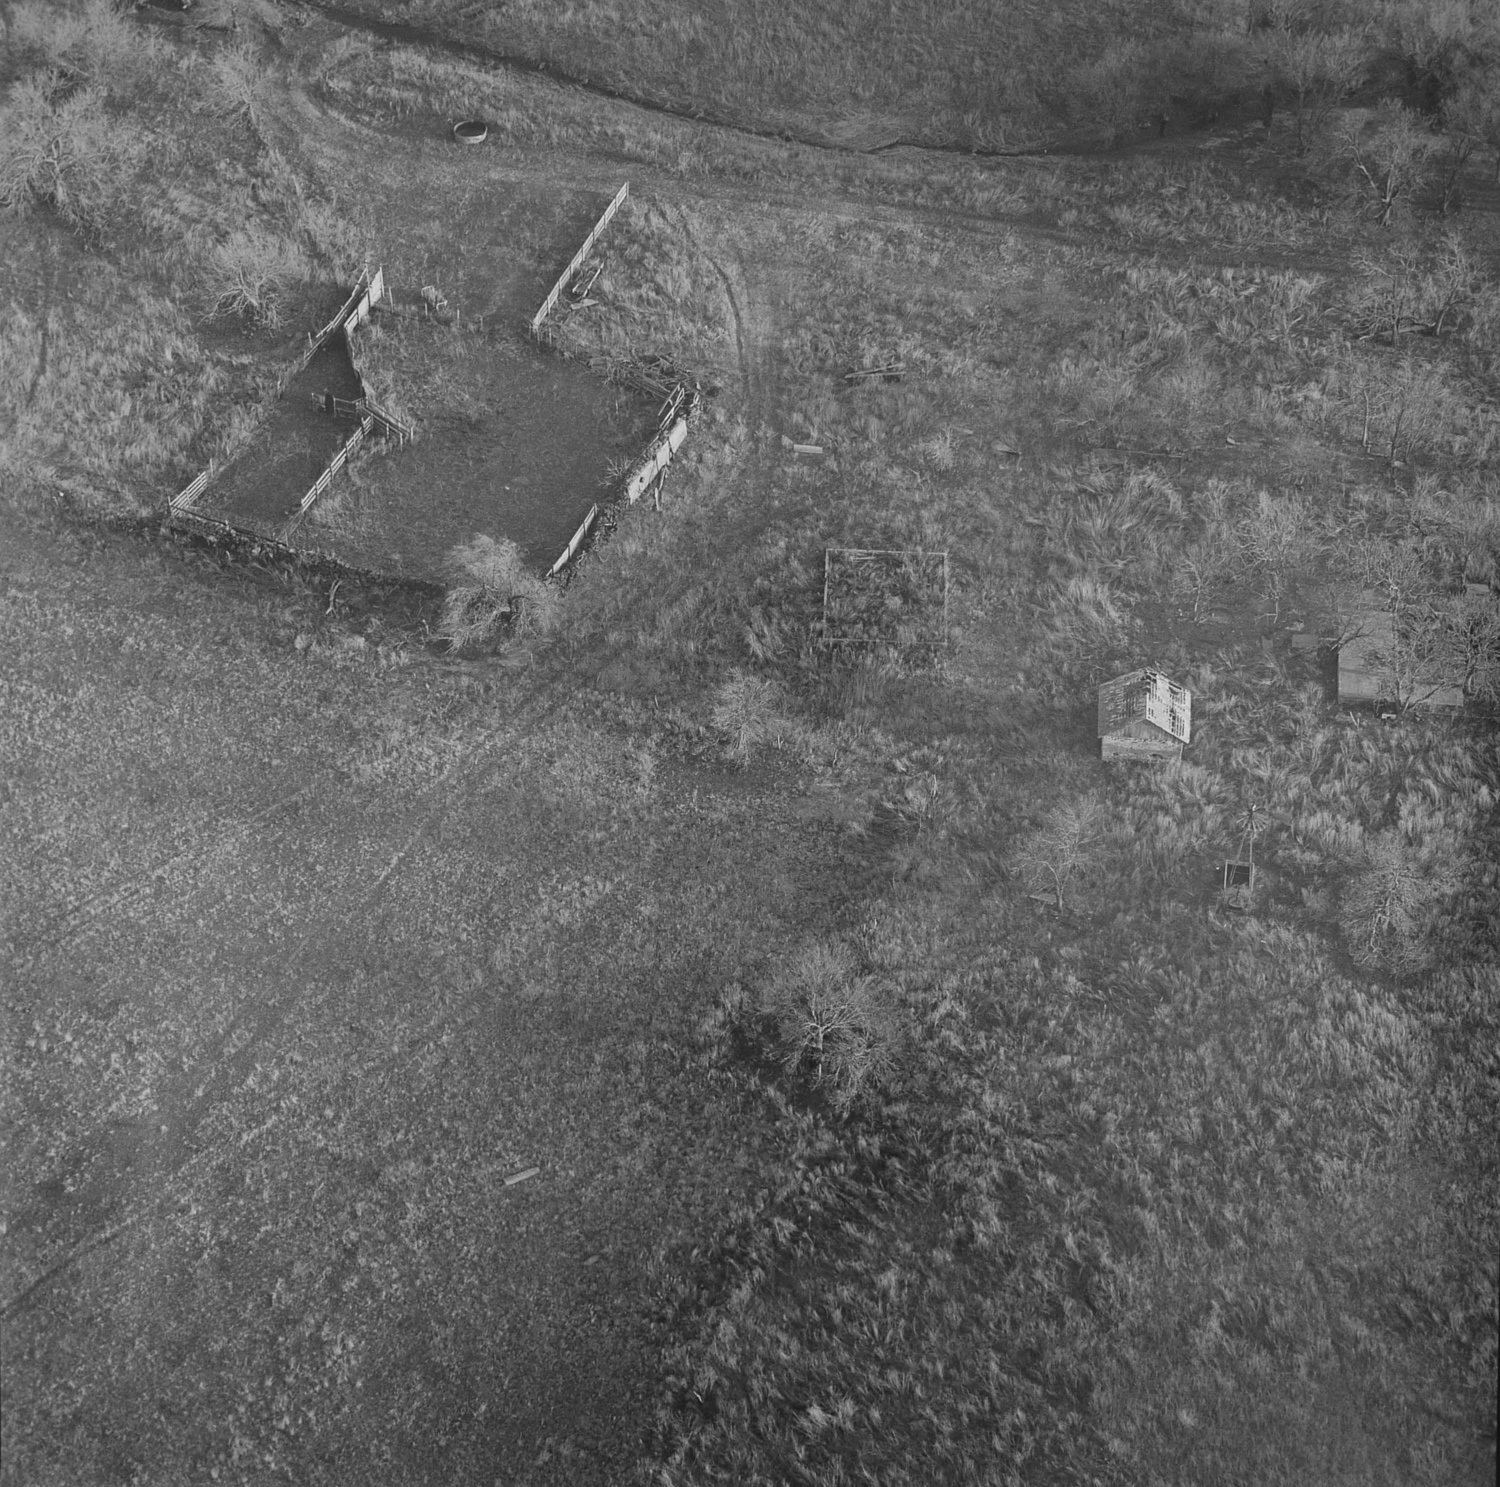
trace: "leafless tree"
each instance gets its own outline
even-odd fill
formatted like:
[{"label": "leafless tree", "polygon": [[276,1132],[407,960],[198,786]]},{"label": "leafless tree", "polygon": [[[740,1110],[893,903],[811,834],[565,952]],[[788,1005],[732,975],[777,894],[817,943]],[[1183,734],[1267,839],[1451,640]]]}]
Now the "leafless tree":
[{"label": "leafless tree", "polygon": [[1373,125],[1362,129],[1351,125],[1344,130],[1340,140],[1341,152],[1349,164],[1360,191],[1380,225],[1389,226],[1398,203],[1409,198],[1422,179],[1430,161],[1439,148],[1439,140],[1414,111],[1390,102],[1380,106]]},{"label": "leafless tree", "polygon": [[455,651],[481,642],[495,633],[503,620],[509,620],[514,633],[537,633],[553,627],[559,614],[558,592],[530,570],[515,542],[482,534],[456,547],[448,557],[454,581],[447,592],[438,628]]},{"label": "leafless tree", "polygon": [[1086,795],[1076,800],[1063,803],[1051,812],[1040,829],[1026,842],[1017,855],[1018,865],[1036,887],[1045,887],[1054,896],[1059,909],[1065,908],[1067,888],[1088,862],[1091,851],[1101,836],[1104,819],[1103,805],[1095,795]]},{"label": "leafless tree", "polygon": [[1444,837],[1419,844],[1394,827],[1371,837],[1342,894],[1339,917],[1352,955],[1363,964],[1405,974],[1420,969],[1432,961],[1430,931],[1438,904],[1457,890],[1459,878],[1454,845]]},{"label": "leafless tree", "polygon": [[1332,111],[1357,85],[1366,63],[1367,47],[1361,34],[1348,30],[1329,33],[1293,26],[1290,17],[1281,17],[1281,23],[1271,26],[1263,43],[1267,59],[1278,81],[1293,99],[1296,137],[1299,150],[1306,150]]},{"label": "leafless tree", "polygon": [[782,1064],[790,1070],[804,1070],[829,1093],[837,1106],[847,1107],[860,1092],[892,1068],[901,1038],[901,1015],[893,993],[874,976],[861,971],[851,950],[840,942],[815,942],[801,948],[780,965],[762,995],[762,1009],[773,1019],[779,1035]]}]

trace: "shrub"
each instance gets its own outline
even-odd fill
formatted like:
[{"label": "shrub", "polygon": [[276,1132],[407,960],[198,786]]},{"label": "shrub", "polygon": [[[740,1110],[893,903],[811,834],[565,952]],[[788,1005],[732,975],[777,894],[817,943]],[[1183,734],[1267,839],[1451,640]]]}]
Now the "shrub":
[{"label": "shrub", "polygon": [[206,272],[206,292],[210,316],[238,316],[255,325],[274,330],[281,325],[286,301],[294,285],[307,277],[307,265],[294,245],[258,226],[236,232],[212,250]]},{"label": "shrub", "polygon": [[112,0],[85,0],[80,6],[61,6],[54,2],[17,5],[11,15],[8,40],[19,63],[34,66],[84,84],[113,98],[135,91],[146,78],[159,50],[154,42],[120,12]]},{"label": "shrub", "polygon": [[132,126],[105,116],[102,92],[88,86],[64,95],[62,79],[55,73],[33,75],[18,82],[0,116],[0,205],[22,213],[35,204],[48,206],[70,225],[88,230],[98,230],[120,194],[142,146],[139,132]]},{"label": "shrub", "polygon": [[225,118],[259,128],[262,108],[268,96],[268,77],[253,45],[245,40],[217,51],[213,59],[211,71],[214,100],[218,112]]},{"label": "shrub", "polygon": [[1146,50],[1141,44],[1126,42],[1111,48],[1107,55],[1074,71],[1067,80],[1074,112],[1088,122],[1103,125],[1111,143],[1115,143],[1141,122],[1161,102],[1153,88]]},{"label": "shrub", "polygon": [[446,593],[438,628],[454,652],[489,639],[507,619],[514,634],[545,633],[557,622],[560,602],[557,590],[527,568],[516,542],[481,534],[451,551],[449,562],[456,580]]},{"label": "shrub", "polygon": [[1369,838],[1360,867],[1343,892],[1340,920],[1352,955],[1360,964],[1401,974],[1421,970],[1433,960],[1430,932],[1438,903],[1458,890],[1458,875],[1454,863],[1454,844],[1443,835],[1418,844],[1395,827]]},{"label": "shrub", "polygon": [[781,1063],[789,1072],[803,1072],[828,1093],[837,1107],[845,1110],[871,1083],[876,1083],[892,1069],[901,1035],[901,1020],[893,996],[871,975],[859,972],[851,949],[840,943],[815,942],[800,949],[781,965],[765,989],[761,1006],[776,1026]]}]

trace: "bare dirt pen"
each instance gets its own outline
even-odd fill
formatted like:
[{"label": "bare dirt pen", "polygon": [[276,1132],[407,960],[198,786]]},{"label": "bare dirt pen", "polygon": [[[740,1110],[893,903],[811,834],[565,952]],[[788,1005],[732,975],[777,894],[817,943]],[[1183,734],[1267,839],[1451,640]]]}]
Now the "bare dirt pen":
[{"label": "bare dirt pen", "polygon": [[[638,452],[650,426],[645,401],[528,342],[523,329],[603,205],[594,190],[495,172],[486,151],[457,147],[437,119],[379,138],[336,126],[305,104],[297,129],[285,139],[317,177],[346,195],[348,226],[394,288],[393,301],[357,334],[356,350],[373,398],[417,425],[417,441],[398,451],[367,447],[301,526],[296,540],[363,569],[441,580],[452,548],[479,533],[515,540],[534,565],[550,566],[591,506],[609,493],[614,476]],[[432,286],[449,307],[435,318],[416,313],[424,286]],[[390,180],[406,183],[393,196]]]},{"label": "bare dirt pen", "polygon": [[280,398],[270,405],[264,422],[243,451],[213,478],[194,509],[248,531],[275,537],[352,430],[352,423],[335,419],[313,404],[312,398],[329,394],[348,401],[360,397],[360,385],[346,351],[336,338],[331,338],[287,384]]},{"label": "bare dirt pen", "polygon": [[[723,378],[656,511],[638,504],[572,579],[552,638],[453,658],[339,588],[249,566],[227,573],[59,517],[42,422],[28,424],[4,536],[5,818],[5,1480],[609,1483],[908,1481],[1419,1484],[1492,1481],[1496,1330],[1496,649],[1477,587],[1497,575],[1494,239],[1471,213],[1379,215],[1336,153],[1299,155],[1285,125],[1117,161],[988,162],[902,151],[860,160],[664,123],[537,81],[498,123],[478,188],[522,194],[576,182],[583,219],[630,173],[633,194],[589,305],[564,325],[579,352],[666,352]],[[360,262],[383,229],[409,286],[447,273],[436,228],[382,217],[380,118],[409,169],[461,169],[438,126],[471,73],[395,48],[379,63],[402,83],[358,118],[319,111],[288,23],[246,191],[257,226]],[[817,644],[827,546],[950,552],[949,648],[841,661]],[[1329,695],[1327,647],[1372,585],[1400,623],[1393,678],[1457,666],[1470,701],[1458,716],[1350,711]],[[1106,769],[1092,735],[1097,681],[1153,663],[1194,691],[1194,735],[1180,766]],[[1252,804],[1265,811],[1251,911],[1224,912],[1214,885]],[[438,368],[462,333],[413,323],[374,357]],[[102,437],[89,452],[99,510],[123,474]],[[42,352],[29,332],[5,343],[23,389]],[[154,71],[207,90],[222,56]],[[899,357],[902,382],[846,378]]]},{"label": "bare dirt pen", "polygon": [[612,474],[638,452],[650,428],[649,409],[641,398],[613,388],[587,370],[526,343],[512,326],[481,336],[428,323],[381,317],[372,333],[361,332],[360,354],[374,387],[390,387],[400,408],[418,411],[420,438],[403,448],[364,450],[299,528],[294,542],[316,548],[356,567],[441,581],[448,575],[447,558],[455,546],[479,533],[515,540],[532,565],[545,570],[561,551],[591,505],[611,494]]}]

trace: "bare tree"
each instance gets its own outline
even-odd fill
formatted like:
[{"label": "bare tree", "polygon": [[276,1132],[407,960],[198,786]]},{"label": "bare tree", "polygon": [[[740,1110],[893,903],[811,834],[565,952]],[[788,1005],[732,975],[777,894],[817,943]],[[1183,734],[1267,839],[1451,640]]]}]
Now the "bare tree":
[{"label": "bare tree", "polygon": [[1372,128],[1346,127],[1341,137],[1341,152],[1349,163],[1358,186],[1380,226],[1388,226],[1399,202],[1409,198],[1424,176],[1431,158],[1439,149],[1439,141],[1416,113],[1399,104],[1387,102],[1380,106]]},{"label": "bare tree", "polygon": [[1465,696],[1492,705],[1500,703],[1500,598],[1487,588],[1478,593],[1468,592],[1448,599],[1434,610],[1431,620],[1439,634],[1440,665],[1442,673],[1461,688]]},{"label": "bare tree", "polygon": [[1270,28],[1264,44],[1267,59],[1279,84],[1293,97],[1296,138],[1299,150],[1306,150],[1332,111],[1357,85],[1365,67],[1367,47],[1359,33],[1347,30],[1332,33],[1296,28],[1287,15]]},{"label": "bare tree", "polygon": [[1401,455],[1433,439],[1449,426],[1452,402],[1441,367],[1430,365],[1408,354],[1395,364],[1375,363],[1361,367],[1354,390],[1361,417],[1361,442],[1365,453],[1379,453],[1393,472]]},{"label": "bare tree", "polygon": [[307,277],[309,266],[293,243],[253,223],[235,232],[213,249],[204,268],[204,283],[209,316],[237,316],[251,323],[275,330],[282,323],[286,302],[295,284]]},{"label": "bare tree", "polygon": [[1316,559],[1323,546],[1306,503],[1296,499],[1276,499],[1263,489],[1259,494],[1256,512],[1240,522],[1236,535],[1239,541],[1242,561],[1273,608],[1273,617],[1277,620],[1298,571],[1306,568]]},{"label": "bare tree", "polygon": [[1438,338],[1465,306],[1473,305],[1485,289],[1486,275],[1469,248],[1455,232],[1447,231],[1436,253],[1426,253],[1412,244],[1401,244],[1384,253],[1363,252],[1355,256],[1354,265],[1361,275],[1352,287],[1351,308],[1359,340],[1387,338],[1393,347],[1398,347],[1402,332],[1416,331]]},{"label": "bare tree", "polygon": [[1340,920],[1352,955],[1362,964],[1404,974],[1424,968],[1432,960],[1431,930],[1439,904],[1458,889],[1457,851],[1454,843],[1440,835],[1418,845],[1398,828],[1390,828],[1371,837],[1341,897]]},{"label": "bare tree", "polygon": [[836,1105],[846,1108],[861,1091],[892,1069],[901,1037],[901,1017],[894,995],[875,976],[861,971],[851,950],[840,942],[817,942],[802,947],[781,964],[762,993],[762,1008],[777,1025],[782,1063],[789,1071],[803,1070],[829,1092]]},{"label": "bare tree", "polygon": [[528,568],[515,542],[482,534],[454,548],[448,559],[455,581],[447,591],[438,628],[454,651],[483,641],[495,633],[503,620],[509,620],[514,633],[537,633],[551,628],[557,620],[559,605],[558,592]]},{"label": "bare tree", "polygon": [[1091,850],[1101,837],[1105,812],[1097,796],[1091,794],[1060,805],[1050,812],[1043,825],[1025,844],[1017,855],[1018,865],[1036,887],[1045,887],[1055,898],[1057,908],[1064,909],[1069,885],[1087,864]]},{"label": "bare tree", "polygon": [[1456,170],[1460,170],[1474,147],[1485,144],[1495,152],[1495,181],[1500,185],[1500,86],[1495,67],[1475,67],[1459,79],[1442,105],[1442,120],[1451,140],[1460,144]]},{"label": "bare tree", "polygon": [[1385,334],[1393,347],[1398,346],[1402,329],[1414,324],[1412,312],[1419,296],[1418,284],[1422,260],[1421,252],[1411,245],[1403,245],[1383,254],[1365,252],[1356,254],[1353,265],[1361,275],[1353,287],[1354,311],[1361,339],[1375,339]]}]

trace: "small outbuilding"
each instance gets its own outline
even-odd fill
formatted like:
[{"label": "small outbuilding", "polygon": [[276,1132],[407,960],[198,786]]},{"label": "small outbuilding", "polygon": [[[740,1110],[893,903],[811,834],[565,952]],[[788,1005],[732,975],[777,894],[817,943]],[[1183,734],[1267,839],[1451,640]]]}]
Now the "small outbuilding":
[{"label": "small outbuilding", "polygon": [[1394,615],[1372,595],[1368,606],[1357,618],[1355,632],[1340,644],[1338,652],[1338,699],[1340,703],[1368,702],[1380,706],[1459,708],[1463,707],[1463,689],[1442,677],[1434,666],[1423,666],[1415,655],[1406,656],[1398,642]]},{"label": "small outbuilding", "polygon": [[1157,670],[1147,668],[1134,671],[1102,684],[1098,696],[1098,731],[1103,759],[1180,758],[1185,744],[1190,741],[1191,719],[1191,693]]}]

